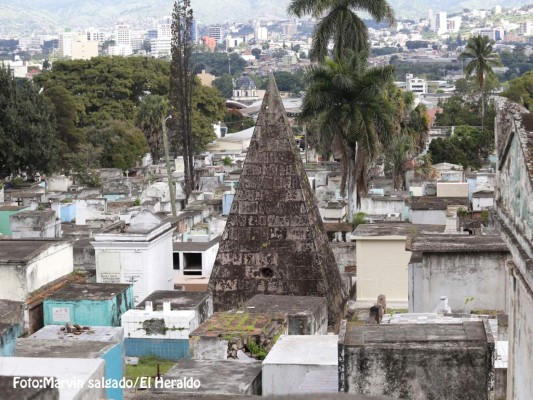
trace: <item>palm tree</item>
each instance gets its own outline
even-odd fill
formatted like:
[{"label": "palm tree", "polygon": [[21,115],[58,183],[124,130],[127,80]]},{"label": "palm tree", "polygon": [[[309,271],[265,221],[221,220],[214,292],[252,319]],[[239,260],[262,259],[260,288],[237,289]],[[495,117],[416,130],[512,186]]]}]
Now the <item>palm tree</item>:
[{"label": "palm tree", "polygon": [[474,37],[469,38],[464,50],[460,55],[458,59],[470,59],[465,68],[466,75],[469,77],[474,75],[478,83],[480,89],[482,106],[481,114],[482,124],[482,130],[484,130],[485,102],[484,91],[484,86],[486,78],[494,73],[492,68],[501,65],[499,56],[493,52],[493,47],[494,41],[491,40],[486,36],[479,35]]},{"label": "palm tree", "polygon": [[[349,200],[353,191],[354,182],[357,182],[357,201],[359,205],[361,193],[366,193],[368,189],[368,172],[373,161],[377,158],[380,145],[388,142],[395,131],[393,118],[394,112],[393,106],[387,97],[387,89],[393,78],[393,68],[389,66],[369,69],[366,66],[366,57],[363,53],[351,53],[345,58],[326,59],[323,63],[310,67],[308,74],[309,86],[303,101],[301,117],[305,120],[311,120],[318,134],[316,147],[323,152],[334,151],[341,154],[341,167],[342,171],[341,190],[344,196],[347,185]],[[350,216],[354,213],[350,208]],[[350,200],[349,207],[353,206]]]},{"label": "palm tree", "polygon": [[136,123],[138,127],[142,130],[147,140],[153,160],[157,163],[163,155],[164,148],[163,144],[162,125],[161,121],[168,113],[169,108],[168,101],[165,97],[157,95],[149,95],[144,97],[139,107]]},{"label": "palm tree", "polygon": [[369,43],[368,30],[364,22],[358,15],[357,11],[367,13],[374,19],[379,22],[386,20],[392,25],[395,21],[393,9],[386,0],[293,0],[288,8],[288,13],[299,17],[310,15],[321,20],[316,26],[313,38],[313,43],[310,53],[310,59],[321,61],[325,59],[328,54],[328,43],[332,39],[334,44],[333,51],[333,56],[338,59],[346,55],[348,51],[360,52],[369,50]]}]

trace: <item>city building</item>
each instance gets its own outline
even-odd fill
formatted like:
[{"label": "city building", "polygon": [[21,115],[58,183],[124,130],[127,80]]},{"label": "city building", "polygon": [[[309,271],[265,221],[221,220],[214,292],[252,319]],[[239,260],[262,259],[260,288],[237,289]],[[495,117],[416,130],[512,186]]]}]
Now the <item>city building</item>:
[{"label": "city building", "polygon": [[217,43],[221,43],[223,34],[222,31],[222,27],[218,26],[211,26],[209,27],[208,28],[208,34],[207,36],[216,40]]},{"label": "city building", "polygon": [[407,74],[406,77],[406,91],[410,92],[423,94],[428,92],[428,88],[427,79],[417,78],[412,74]]},{"label": "city building", "polygon": [[435,14],[435,32],[439,35],[441,35],[447,32],[448,27],[447,20],[447,13],[445,12],[441,11]]},{"label": "city building", "polygon": [[246,105],[250,105],[258,100],[257,89],[255,83],[253,79],[246,75],[243,75],[235,81],[234,86],[232,99]]}]

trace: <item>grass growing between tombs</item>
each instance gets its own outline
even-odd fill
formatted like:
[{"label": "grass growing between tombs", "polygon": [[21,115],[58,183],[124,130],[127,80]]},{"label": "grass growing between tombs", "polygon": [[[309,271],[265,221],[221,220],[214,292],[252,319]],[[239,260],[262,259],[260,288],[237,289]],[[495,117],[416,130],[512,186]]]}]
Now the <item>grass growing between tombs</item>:
[{"label": "grass growing between tombs", "polygon": [[386,313],[387,314],[392,314],[390,315],[399,314],[403,314],[408,313],[408,309],[400,308],[387,308]]},{"label": "grass growing between tombs", "polygon": [[138,365],[126,365],[125,377],[134,381],[138,378],[147,377],[154,378],[157,374],[157,363],[160,366],[159,371],[161,375],[165,374],[176,362],[171,360],[167,360],[159,359],[150,355],[149,357],[140,357]]}]

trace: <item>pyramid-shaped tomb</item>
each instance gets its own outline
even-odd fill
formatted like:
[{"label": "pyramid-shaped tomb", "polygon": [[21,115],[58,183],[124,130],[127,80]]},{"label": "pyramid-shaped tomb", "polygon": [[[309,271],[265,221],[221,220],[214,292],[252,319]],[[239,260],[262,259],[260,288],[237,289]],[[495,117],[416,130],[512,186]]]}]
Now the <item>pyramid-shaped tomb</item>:
[{"label": "pyramid-shaped tomb", "polygon": [[222,311],[239,307],[256,294],[266,294],[308,296],[321,296],[327,299],[329,325],[336,325],[342,316],[345,300],[341,279],[306,173],[294,140],[274,78],[272,76],[264,98],[232,205],[209,284],[213,297],[215,311]]}]

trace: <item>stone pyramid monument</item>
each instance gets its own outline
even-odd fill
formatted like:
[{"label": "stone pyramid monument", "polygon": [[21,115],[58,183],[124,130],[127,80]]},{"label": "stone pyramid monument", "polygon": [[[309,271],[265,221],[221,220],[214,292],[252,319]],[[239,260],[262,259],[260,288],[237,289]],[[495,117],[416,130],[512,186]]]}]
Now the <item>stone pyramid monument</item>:
[{"label": "stone pyramid monument", "polygon": [[326,297],[328,306],[328,324],[334,327],[342,317],[346,299],[339,271],[324,228],[305,170],[295,143],[275,81],[271,76],[248,151],[209,283],[209,290],[213,291],[214,311],[224,311],[238,307],[256,294],[265,294]]}]

